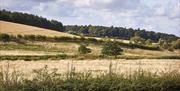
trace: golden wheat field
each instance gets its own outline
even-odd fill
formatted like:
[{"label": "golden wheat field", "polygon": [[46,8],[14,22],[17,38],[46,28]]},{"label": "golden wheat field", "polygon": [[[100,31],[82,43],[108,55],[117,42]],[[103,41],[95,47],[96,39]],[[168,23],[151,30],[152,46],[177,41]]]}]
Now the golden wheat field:
[{"label": "golden wheat field", "polygon": [[23,35],[32,35],[30,34],[37,35],[42,35],[51,37],[58,36],[62,36],[75,37],[75,35],[73,35],[66,33],[59,32],[47,29],[40,28],[32,26],[25,25],[16,23],[8,22],[4,21],[0,21],[0,33],[4,33],[14,35],[22,34]]},{"label": "golden wheat field", "polygon": [[40,69],[46,66],[51,70],[56,69],[61,73],[65,73],[69,71],[71,68],[75,69],[76,72],[89,72],[89,71],[95,74],[103,73],[107,73],[109,72],[110,62],[112,63],[112,67],[111,68],[113,72],[118,73],[122,73],[127,74],[132,73],[140,69],[142,69],[145,71],[155,72],[159,73],[164,72],[168,72],[175,71],[180,72],[180,60],[161,59],[150,59],[132,60],[119,59],[117,60],[58,60],[54,61],[50,60],[30,61],[24,61],[20,60],[14,61],[8,61],[8,60],[0,62],[0,68],[1,70],[5,70],[7,67],[8,66],[10,71],[16,70],[21,72],[25,74],[24,76],[26,77],[30,77],[32,76],[31,72],[34,70]]}]

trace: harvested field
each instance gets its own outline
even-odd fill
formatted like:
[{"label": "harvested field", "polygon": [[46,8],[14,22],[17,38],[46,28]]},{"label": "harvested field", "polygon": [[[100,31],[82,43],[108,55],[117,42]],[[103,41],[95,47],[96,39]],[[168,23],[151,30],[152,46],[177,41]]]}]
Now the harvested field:
[{"label": "harvested field", "polygon": [[118,73],[126,73],[124,74],[132,73],[137,70],[142,69],[145,71],[156,72],[158,73],[163,72],[176,71],[180,73],[180,60],[172,60],[166,59],[162,60],[152,59],[131,60],[126,60],[121,59],[112,61],[108,60],[73,60],[61,60],[53,61],[49,60],[43,61],[44,60],[38,61],[20,61],[22,60],[16,61],[1,61],[0,64],[1,69],[5,69],[9,64],[9,68],[13,71],[14,69],[24,73],[26,77],[32,76],[31,72],[34,70],[42,68],[46,66],[50,69],[58,69],[58,72],[63,73],[68,72],[71,68],[75,68],[75,71],[78,72],[86,72],[90,71],[95,74],[103,73],[107,73],[109,72],[110,62],[112,62],[112,68],[113,72]]},{"label": "harvested field", "polygon": [[26,25],[15,23],[3,21],[0,21],[0,33],[4,33],[14,35],[22,34],[20,35],[32,35],[30,34],[37,35],[42,35],[51,37],[58,36],[64,36],[71,37],[75,37],[75,35],[72,35],[67,33],[59,32],[52,30],[41,28],[36,27],[32,26]]}]

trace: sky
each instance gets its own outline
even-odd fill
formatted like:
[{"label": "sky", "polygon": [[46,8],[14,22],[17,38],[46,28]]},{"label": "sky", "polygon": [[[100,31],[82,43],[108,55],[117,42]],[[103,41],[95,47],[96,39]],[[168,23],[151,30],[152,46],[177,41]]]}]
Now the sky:
[{"label": "sky", "polygon": [[180,37],[180,0],[0,0],[0,3],[1,9],[7,9],[5,10],[24,12],[42,16],[49,19],[54,19],[60,21],[65,25],[94,25],[111,26],[120,27],[133,28],[138,29],[136,28],[144,29],[148,31],[162,32],[165,33],[172,34],[176,35]]}]

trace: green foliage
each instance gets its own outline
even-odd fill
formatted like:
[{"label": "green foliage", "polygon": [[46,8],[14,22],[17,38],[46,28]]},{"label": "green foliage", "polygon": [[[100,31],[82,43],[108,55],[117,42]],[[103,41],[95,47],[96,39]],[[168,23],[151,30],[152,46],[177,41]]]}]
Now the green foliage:
[{"label": "green foliage", "polygon": [[178,37],[174,35],[172,35],[161,33],[156,33],[151,31],[147,31],[139,29],[135,29],[129,28],[129,29],[121,27],[115,27],[95,26],[90,25],[88,26],[76,26],[78,25],[72,26],[65,26],[64,28],[62,23],[55,20],[48,20],[45,18],[38,16],[30,14],[25,13],[13,12],[8,11],[4,10],[0,10],[0,15],[1,13],[0,19],[6,21],[14,22],[29,25],[44,28],[50,29],[58,31],[66,31],[66,32],[78,35],[82,35],[96,37],[106,37],[113,38],[128,39],[132,38],[135,35],[139,36],[145,40],[150,39],[154,42],[159,42],[157,41],[161,38],[170,42],[174,41],[178,39]]},{"label": "green foliage", "polygon": [[145,41],[145,44],[148,45],[152,45],[152,40],[149,39]]},{"label": "green foliage", "polygon": [[117,55],[120,55],[122,51],[123,51],[118,43],[119,42],[114,41],[112,42],[108,41],[108,42],[104,44],[102,50],[101,51],[103,55],[106,55],[113,56],[117,57]]},{"label": "green foliage", "polygon": [[128,40],[135,36],[135,35],[140,37],[146,40],[149,39],[153,41],[154,42],[159,42],[157,41],[161,38],[165,40],[168,40],[168,42],[174,41],[178,39],[178,37],[174,35],[172,35],[161,33],[156,33],[151,31],[147,31],[139,29],[135,29],[129,28],[129,29],[121,27],[115,27],[111,26],[113,27],[97,26],[91,26],[93,25],[85,26],[79,26],[76,25],[72,26],[65,26],[65,30],[66,32],[78,35],[82,35],[96,37],[100,37],[105,38],[103,37],[113,38],[124,39]]},{"label": "green foliage", "polygon": [[180,89],[180,74],[176,71],[175,71],[164,73],[163,72],[159,74],[155,73],[151,73],[140,69],[132,74],[116,74],[112,72],[112,74],[102,74],[98,76],[93,76],[92,72],[84,73],[79,73],[75,72],[75,68],[73,66],[67,74],[63,74],[57,73],[58,69],[49,70],[48,66],[43,67],[45,68],[34,70],[32,74],[34,75],[32,79],[28,79],[21,77],[23,76],[19,72],[15,71],[11,73],[8,71],[8,67],[6,71],[0,71],[0,91],[179,91]]},{"label": "green foliage", "polygon": [[7,34],[0,34],[0,41],[5,42],[9,42],[10,40],[10,36]]},{"label": "green foliage", "polygon": [[171,44],[167,41],[162,39],[160,39],[158,43],[161,48],[166,49],[170,49],[171,48]]},{"label": "green foliage", "polygon": [[23,35],[19,34],[17,36],[18,39],[22,39],[23,37]]},{"label": "green foliage", "polygon": [[36,51],[40,51],[53,52],[62,52],[56,48],[48,48],[42,45],[28,44],[12,44],[8,43],[10,44],[0,44],[0,50],[16,50],[14,49],[19,50],[25,50]]},{"label": "green foliage", "polygon": [[[83,43],[92,43],[101,45],[108,41],[112,41],[107,39],[104,39],[98,40],[94,38],[90,38],[80,37],[82,38],[74,37],[69,37],[63,36],[59,37],[55,36],[56,37],[50,37],[39,35],[19,35],[15,36],[11,35],[11,36],[9,35],[7,36],[10,36],[10,40],[8,41],[13,41],[18,43],[23,44],[28,41],[41,41],[56,42],[68,42]],[[131,43],[133,42],[128,43],[124,43],[120,41],[117,41],[120,46],[131,48],[137,48],[151,50],[159,50],[159,47],[154,45],[149,45],[135,44]]]},{"label": "green foliage", "polygon": [[35,15],[24,13],[16,12],[12,12],[4,10],[0,10],[0,15],[1,13],[0,20],[1,20],[13,22],[24,24],[38,27],[50,29],[58,31],[64,31],[63,25],[62,23],[55,20],[48,20],[45,18]]},{"label": "green foliage", "polygon": [[141,45],[145,44],[145,39],[142,38],[138,36],[134,36],[136,37],[133,37],[129,40],[136,44],[143,44]]},{"label": "green foliage", "polygon": [[176,49],[180,49],[180,39],[179,39],[172,44],[172,48]]},{"label": "green foliage", "polygon": [[78,49],[78,52],[81,54],[86,54],[91,52],[91,49],[86,47],[86,45],[85,44],[81,44]]},{"label": "green foliage", "polygon": [[44,55],[40,56],[32,55],[27,55],[13,56],[9,55],[5,56],[7,55],[1,56],[0,55],[0,60],[13,60],[11,61],[15,60],[19,60],[30,61],[45,60],[57,60],[66,59],[69,57],[65,54],[60,54],[56,55]]}]

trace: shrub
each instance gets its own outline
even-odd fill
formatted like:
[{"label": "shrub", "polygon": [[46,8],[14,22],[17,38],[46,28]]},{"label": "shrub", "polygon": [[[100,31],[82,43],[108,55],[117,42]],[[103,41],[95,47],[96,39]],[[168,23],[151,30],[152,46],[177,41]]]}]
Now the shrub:
[{"label": "shrub", "polygon": [[171,49],[169,48],[173,45],[166,40],[160,39],[159,38],[159,42],[158,43],[161,48],[166,49]]},{"label": "shrub", "polygon": [[36,41],[46,41],[47,37],[45,36],[40,35],[36,35],[35,38]]},{"label": "shrub", "polygon": [[145,44],[148,45],[152,45],[152,40],[149,39],[145,41]]},{"label": "shrub", "polygon": [[87,41],[92,42],[97,42],[97,39],[93,38],[86,38]]},{"label": "shrub", "polygon": [[145,39],[142,38],[138,36],[134,36],[136,37],[132,37],[130,40],[136,44],[145,44]]},{"label": "shrub", "polygon": [[24,39],[32,41],[35,41],[35,35],[24,35]]},{"label": "shrub", "polygon": [[18,39],[22,39],[24,37],[20,34],[18,34],[17,37]]},{"label": "shrub", "polygon": [[10,35],[6,34],[0,34],[0,41],[7,42],[11,41],[10,40]]},{"label": "shrub", "polygon": [[78,49],[78,52],[81,54],[86,54],[91,52],[91,49],[86,47],[86,45],[85,44],[81,44]]},{"label": "shrub", "polygon": [[172,48],[176,49],[180,49],[180,39],[179,39],[172,44]]}]

